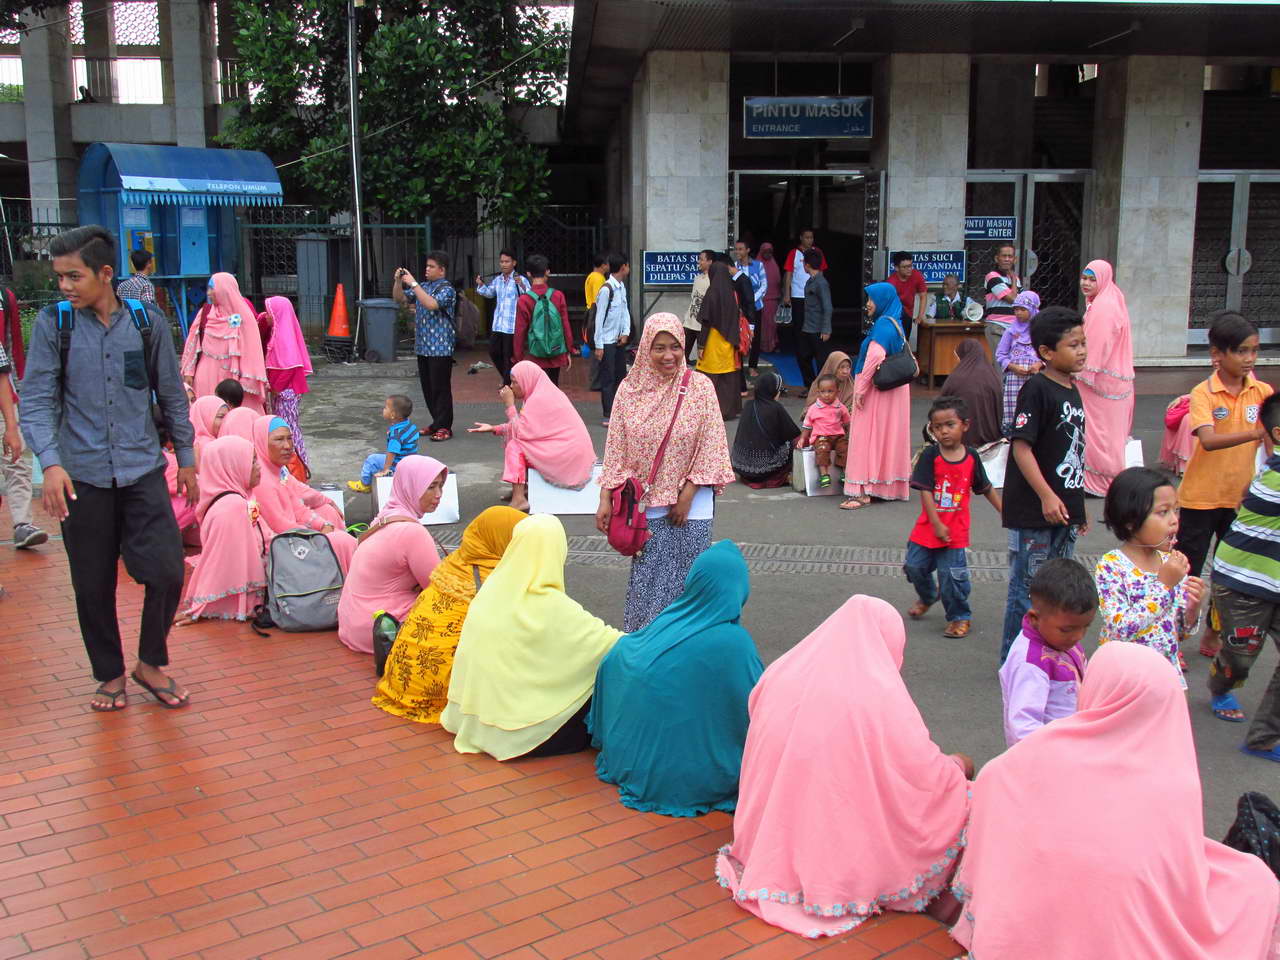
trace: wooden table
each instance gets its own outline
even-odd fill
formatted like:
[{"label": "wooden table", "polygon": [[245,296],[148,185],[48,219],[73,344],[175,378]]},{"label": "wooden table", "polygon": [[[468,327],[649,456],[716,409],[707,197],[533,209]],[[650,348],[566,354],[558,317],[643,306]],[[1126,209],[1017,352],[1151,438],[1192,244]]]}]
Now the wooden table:
[{"label": "wooden table", "polygon": [[972,339],[980,342],[987,357],[991,360],[991,351],[985,336],[985,325],[981,322],[974,323],[949,321],[948,322],[924,323],[917,325],[917,355],[921,376],[929,387],[934,385],[934,378],[947,375],[959,364],[954,352],[963,341]]}]

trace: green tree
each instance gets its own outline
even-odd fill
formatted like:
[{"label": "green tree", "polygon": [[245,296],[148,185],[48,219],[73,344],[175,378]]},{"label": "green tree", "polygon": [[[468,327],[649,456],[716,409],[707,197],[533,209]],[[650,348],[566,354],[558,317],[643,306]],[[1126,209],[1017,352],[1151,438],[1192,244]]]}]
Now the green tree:
[{"label": "green tree", "polygon": [[[443,205],[480,199],[480,223],[520,223],[536,213],[547,197],[548,169],[544,151],[528,143],[515,119],[523,109],[555,103],[566,76],[568,31],[552,22],[540,4],[490,0],[380,0],[357,10],[360,60],[359,90],[365,203],[392,218],[417,218]],[[346,57],[347,43],[346,0],[238,0],[236,40],[250,97],[241,103],[222,140],[231,146],[263,150],[279,163],[300,160],[280,169],[287,190],[332,211],[350,207]]]}]

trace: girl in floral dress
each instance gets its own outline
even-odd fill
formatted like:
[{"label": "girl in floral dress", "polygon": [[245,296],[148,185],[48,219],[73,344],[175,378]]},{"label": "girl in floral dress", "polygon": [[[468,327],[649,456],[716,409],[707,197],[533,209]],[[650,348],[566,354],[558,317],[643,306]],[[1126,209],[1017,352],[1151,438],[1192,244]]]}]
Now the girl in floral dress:
[{"label": "girl in floral dress", "polygon": [[1180,662],[1179,645],[1193,631],[1199,616],[1204,587],[1202,579],[1188,575],[1189,564],[1185,555],[1173,548],[1178,528],[1177,498],[1170,478],[1160,471],[1136,466],[1122,471],[1111,484],[1104,505],[1104,523],[1123,542],[1100,559],[1094,571],[1102,612],[1099,645],[1115,640],[1132,642],[1153,648],[1169,661],[1184,691],[1187,687]]}]

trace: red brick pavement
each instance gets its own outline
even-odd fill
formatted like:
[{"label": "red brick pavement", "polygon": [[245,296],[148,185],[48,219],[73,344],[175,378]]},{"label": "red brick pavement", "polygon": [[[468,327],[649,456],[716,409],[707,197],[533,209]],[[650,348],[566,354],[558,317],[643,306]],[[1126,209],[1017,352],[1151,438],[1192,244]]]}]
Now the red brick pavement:
[{"label": "red brick pavement", "polygon": [[[941,927],[918,915],[889,915],[837,940],[810,942],[770,927],[736,907],[712,879],[713,852],[732,835],[729,815],[676,820],[630,811],[594,776],[592,754],[507,764],[456,754],[443,730],[395,719],[370,706],[371,660],[341,647],[333,634],[256,636],[242,624],[203,624],[175,631],[170,645],[174,672],[193,691],[191,708],[168,712],[131,685],[129,708],[117,714],[94,715],[87,706],[91,688],[61,544],[56,541],[29,553],[0,546],[0,581],[7,587],[0,647],[0,959],[109,957],[124,960],[368,957],[559,960],[565,958],[700,960],[729,957],[781,960],[822,952],[849,959],[935,960],[960,954]],[[121,617],[126,636],[137,630],[141,592],[121,571]]]}]

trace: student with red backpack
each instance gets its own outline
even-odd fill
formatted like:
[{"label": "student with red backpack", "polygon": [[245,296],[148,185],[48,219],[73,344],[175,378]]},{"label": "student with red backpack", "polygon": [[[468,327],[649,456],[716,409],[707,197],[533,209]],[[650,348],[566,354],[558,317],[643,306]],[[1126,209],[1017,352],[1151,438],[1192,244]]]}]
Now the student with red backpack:
[{"label": "student with red backpack", "polygon": [[528,257],[526,265],[531,284],[531,291],[520,295],[517,302],[513,354],[515,362],[529,360],[544,370],[551,381],[558,385],[560,371],[572,367],[573,333],[569,322],[567,303],[563,293],[548,286],[549,263],[545,255],[535,254]]}]

